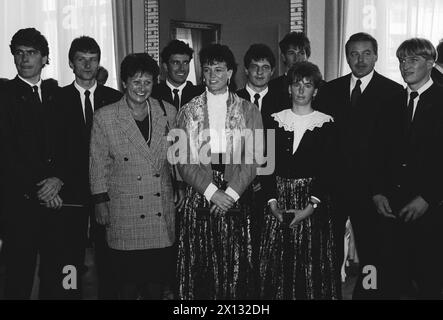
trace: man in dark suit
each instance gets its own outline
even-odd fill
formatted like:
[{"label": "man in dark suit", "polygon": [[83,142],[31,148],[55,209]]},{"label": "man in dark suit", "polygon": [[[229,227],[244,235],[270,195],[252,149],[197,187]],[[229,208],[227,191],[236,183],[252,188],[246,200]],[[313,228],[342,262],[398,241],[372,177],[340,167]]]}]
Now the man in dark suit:
[{"label": "man in dark suit", "polygon": [[380,285],[385,298],[395,299],[405,296],[405,289],[415,287],[417,296],[413,298],[441,299],[442,279],[441,272],[443,268],[441,251],[443,223],[443,152],[441,145],[443,138],[443,88],[432,80],[431,73],[436,56],[436,51],[431,42],[420,38],[412,38],[403,42],[397,50],[401,74],[408,87],[393,98],[394,108],[389,109],[383,121],[374,144],[377,155],[374,159],[373,182],[373,201],[382,221],[379,236],[383,238],[383,272]]},{"label": "man in dark suit", "polygon": [[88,220],[90,220],[90,238],[94,244],[98,283],[98,299],[116,298],[112,284],[114,280],[111,277],[109,265],[107,258],[107,247],[104,228],[95,222],[94,207],[90,194],[89,179],[89,147],[93,112],[102,107],[120,100],[122,96],[120,92],[111,88],[98,84],[96,80],[96,74],[99,67],[101,52],[100,47],[94,39],[86,36],[82,36],[73,40],[69,52],[69,64],[75,76],[75,82],[61,89],[60,102],[64,109],[69,121],[66,125],[70,128],[68,157],[71,169],[64,190],[65,201],[82,206],[74,208],[65,208],[78,218],[73,222],[72,230],[76,230],[77,238],[74,247],[77,259],[76,264],[83,268],[88,227]]},{"label": "man in dark suit", "polygon": [[162,66],[166,72],[166,80],[154,86],[152,96],[157,99],[161,99],[173,105],[178,109],[196,96],[201,94],[205,90],[200,86],[194,86],[191,82],[186,80],[189,74],[190,62],[193,56],[193,51],[185,42],[178,40],[173,40],[162,50],[161,55]]},{"label": "man in dark suit", "polygon": [[[262,117],[264,129],[271,128],[272,119],[271,114],[275,112],[278,91],[270,91],[268,84],[275,70],[275,59],[274,55],[269,47],[263,44],[253,44],[248,49],[243,59],[247,80],[246,87],[237,91],[238,96],[255,104],[260,110]],[[263,212],[265,204],[265,200],[262,191],[261,180],[258,176],[253,180],[254,200],[255,210],[257,214],[254,226],[252,238],[254,242],[253,251],[253,260],[258,264],[259,239],[263,218]]]},{"label": "man in dark suit", "polygon": [[45,65],[49,63],[49,47],[46,38],[35,28],[20,29],[12,38],[10,48],[18,74],[14,79],[5,83],[1,91],[0,126],[0,144],[4,177],[4,200],[3,204],[4,224],[4,249],[6,269],[5,282],[5,299],[30,299],[36,265],[37,255],[40,254],[40,285],[39,294],[40,298],[64,298],[70,295],[70,285],[64,287],[65,267],[70,261],[65,260],[66,243],[70,241],[65,233],[67,219],[59,210],[63,203],[60,192],[66,179],[66,170],[64,144],[66,136],[63,124],[64,120],[55,99],[59,89],[55,82],[41,79],[41,72]]},{"label": "man in dark suit", "polygon": [[269,125],[270,118],[272,113],[277,112],[275,104],[275,92],[270,91],[268,85],[271,78],[275,70],[275,58],[270,48],[263,44],[252,44],[244,56],[244,62],[245,72],[247,76],[247,82],[245,88],[238,90],[237,93],[240,97],[245,99],[257,105],[262,114],[264,127],[267,128],[266,124]]},{"label": "man in dark suit", "polygon": [[289,85],[287,77],[287,71],[297,62],[307,61],[311,54],[311,50],[310,41],[304,33],[300,32],[289,32],[279,43],[281,53],[281,57],[286,69],[284,74],[270,81],[269,86],[270,90],[278,92],[278,101],[276,101],[276,112],[292,107],[292,102],[290,98],[288,89]]},{"label": "man in dark suit", "polygon": [[435,61],[435,65],[431,73],[431,77],[433,80],[435,82],[443,85],[443,39],[442,39],[437,46],[437,60]]},{"label": "man in dark suit", "polygon": [[[338,170],[341,187],[337,196],[336,234],[336,239],[340,243],[344,237],[346,218],[350,217],[354,232],[358,256],[360,261],[360,271],[353,297],[357,299],[377,298],[377,290],[373,289],[367,290],[363,288],[364,267],[371,265],[376,266],[378,253],[377,236],[374,232],[377,221],[377,216],[374,212],[370,191],[370,147],[371,139],[375,132],[376,122],[391,107],[388,103],[389,97],[396,93],[401,92],[402,88],[399,84],[382,76],[374,70],[378,48],[377,41],[367,33],[358,33],[351,36],[345,45],[346,57],[352,73],[329,82],[318,92],[317,105],[320,110],[333,116],[339,132],[339,157],[341,166]],[[342,248],[341,247],[337,253],[341,263],[344,258]]]}]

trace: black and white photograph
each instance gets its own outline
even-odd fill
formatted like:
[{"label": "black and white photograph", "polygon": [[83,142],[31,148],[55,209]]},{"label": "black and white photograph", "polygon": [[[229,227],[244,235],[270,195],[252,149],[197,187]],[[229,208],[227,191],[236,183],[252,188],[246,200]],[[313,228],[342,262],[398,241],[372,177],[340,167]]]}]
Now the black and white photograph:
[{"label": "black and white photograph", "polygon": [[0,0],[0,300],[143,300],[169,318],[220,318],[227,315],[273,318],[300,300],[443,300],[443,0]]}]

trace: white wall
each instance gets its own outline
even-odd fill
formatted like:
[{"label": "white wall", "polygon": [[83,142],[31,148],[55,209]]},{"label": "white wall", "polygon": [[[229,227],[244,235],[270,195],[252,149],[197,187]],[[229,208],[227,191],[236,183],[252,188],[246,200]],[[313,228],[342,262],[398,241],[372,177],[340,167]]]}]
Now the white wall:
[{"label": "white wall", "polygon": [[310,61],[318,65],[319,68],[324,76],[325,50],[325,0],[307,0],[307,35],[311,42],[311,52],[312,50]]}]

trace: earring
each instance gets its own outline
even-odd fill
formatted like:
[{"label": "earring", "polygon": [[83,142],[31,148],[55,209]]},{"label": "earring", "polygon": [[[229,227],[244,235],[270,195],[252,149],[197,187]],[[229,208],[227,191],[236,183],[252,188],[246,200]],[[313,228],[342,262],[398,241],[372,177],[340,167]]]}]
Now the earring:
[{"label": "earring", "polygon": [[227,80],[227,84],[229,87],[230,83],[230,78],[228,78]]}]

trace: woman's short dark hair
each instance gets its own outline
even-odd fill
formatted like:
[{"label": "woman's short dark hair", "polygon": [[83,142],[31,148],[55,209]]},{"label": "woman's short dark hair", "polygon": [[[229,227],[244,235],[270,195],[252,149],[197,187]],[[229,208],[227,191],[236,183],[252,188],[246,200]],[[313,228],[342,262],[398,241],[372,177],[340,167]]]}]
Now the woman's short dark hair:
[{"label": "woman's short dark hair", "polygon": [[202,67],[205,63],[211,65],[217,62],[225,62],[228,70],[233,70],[233,74],[235,74],[237,67],[234,56],[232,52],[228,46],[219,44],[212,44],[203,48],[199,53],[200,62]]},{"label": "woman's short dark hair", "polygon": [[15,33],[11,41],[10,46],[10,51],[14,56],[17,46],[25,46],[33,48],[39,51],[43,57],[47,56],[47,64],[49,64],[49,47],[47,39],[37,30],[34,28],[24,28],[26,29],[21,29]]},{"label": "woman's short dark hair", "polygon": [[139,73],[144,74],[146,73],[152,75],[154,82],[155,83],[159,74],[159,68],[157,62],[147,53],[136,53],[127,55],[123,60],[121,64],[120,71],[120,77],[121,81],[126,83],[129,78]]},{"label": "woman's short dark hair", "polygon": [[253,60],[258,61],[263,60],[267,60],[270,64],[272,69],[274,69],[275,65],[275,57],[272,51],[267,45],[263,44],[252,44],[247,51],[244,57],[244,64],[245,68],[248,68],[252,61]]},{"label": "woman's short dark hair", "polygon": [[298,62],[293,65],[289,70],[287,74],[288,78],[290,84],[301,81],[304,79],[308,79],[313,82],[315,88],[319,88],[322,79],[322,75],[317,65],[307,61],[302,62]]}]

